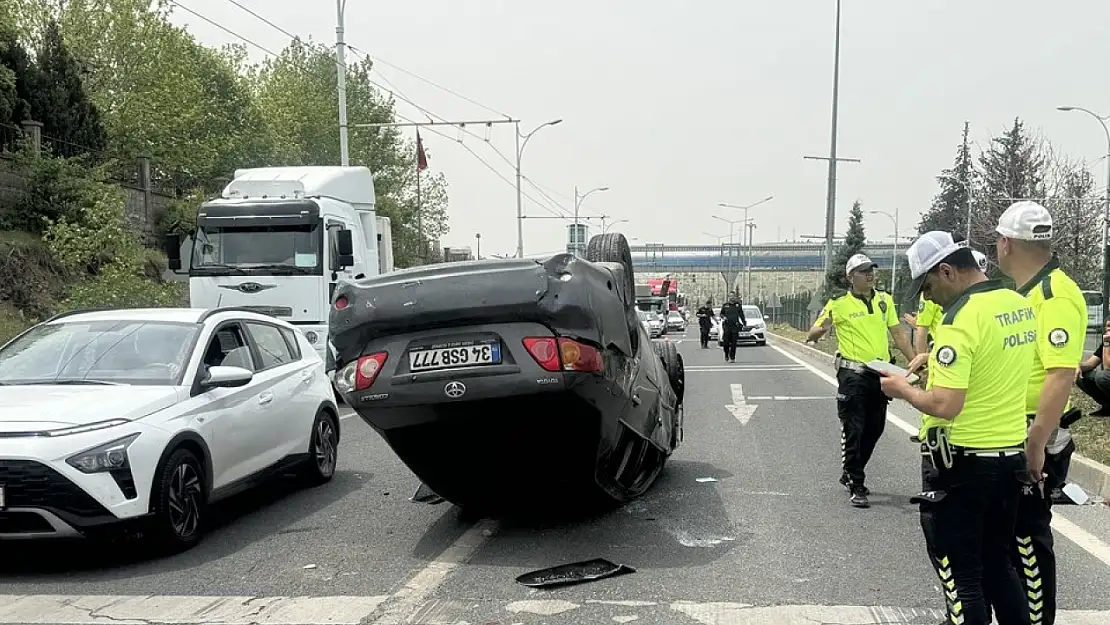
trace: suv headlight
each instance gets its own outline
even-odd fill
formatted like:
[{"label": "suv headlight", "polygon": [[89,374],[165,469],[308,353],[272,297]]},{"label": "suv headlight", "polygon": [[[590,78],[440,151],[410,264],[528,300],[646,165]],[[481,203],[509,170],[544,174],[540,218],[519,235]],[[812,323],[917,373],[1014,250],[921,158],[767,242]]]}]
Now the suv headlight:
[{"label": "suv headlight", "polygon": [[132,443],[139,437],[140,433],[136,433],[104,444],[72,456],[66,459],[67,464],[84,473],[89,474],[130,468],[127,450]]}]

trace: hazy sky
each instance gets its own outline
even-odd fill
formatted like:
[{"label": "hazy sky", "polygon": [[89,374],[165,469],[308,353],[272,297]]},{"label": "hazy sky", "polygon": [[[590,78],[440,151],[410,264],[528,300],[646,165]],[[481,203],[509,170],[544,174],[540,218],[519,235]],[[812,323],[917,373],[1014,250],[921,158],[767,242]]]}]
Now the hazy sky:
[{"label": "hazy sky", "polygon": [[[829,154],[835,0],[724,1],[566,0],[556,3],[527,0],[347,0],[347,41],[355,48],[522,120],[522,131],[559,117],[564,123],[537,132],[524,151],[523,172],[570,214],[574,188],[611,187],[586,199],[581,214],[631,220],[615,227],[640,242],[715,243],[705,232],[727,235],[728,226],[712,217],[741,218],[716,203],[749,204],[772,194],[775,199],[749,211],[757,224],[756,242],[824,232],[827,164],[802,157]],[[843,233],[847,209],[858,198],[867,210],[900,211],[900,230],[909,235],[937,190],[935,174],[952,163],[964,120],[971,121],[973,138],[982,146],[1018,116],[1070,154],[1093,162],[1101,189],[1105,175],[1106,139],[1096,121],[1085,114],[1056,112],[1056,105],[1078,105],[1110,115],[1110,3],[1105,0],[844,0],[842,23],[839,155],[863,160],[840,165],[836,229]],[[493,149],[513,160],[513,126],[492,126],[490,144],[468,135],[463,142],[508,180],[507,184],[455,140],[457,131],[440,128],[450,139],[422,131],[433,169],[445,172],[450,184],[450,229],[443,245],[473,245],[475,233],[482,233],[482,253],[513,253],[516,243],[514,171]],[[333,1],[238,0],[283,28],[318,41],[334,42],[336,15]],[[494,119],[499,116],[380,63],[375,80],[392,86],[427,110],[453,121]],[[222,0],[180,0],[182,4],[273,50],[285,45],[289,37]],[[562,250],[568,222],[557,219],[524,220],[525,254]],[[174,18],[210,46],[238,40],[180,10]],[[886,216],[867,215],[868,238],[890,237],[894,227]],[[549,210],[525,198],[524,215],[549,218]],[[399,114],[426,120],[411,104],[398,103]],[[552,208],[540,192],[526,183],[524,193]]]}]

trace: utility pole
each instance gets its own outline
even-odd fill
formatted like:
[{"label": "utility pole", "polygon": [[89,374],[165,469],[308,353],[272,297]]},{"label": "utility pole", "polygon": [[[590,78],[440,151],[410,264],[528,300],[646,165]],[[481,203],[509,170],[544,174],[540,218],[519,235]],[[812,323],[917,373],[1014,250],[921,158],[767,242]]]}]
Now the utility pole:
[{"label": "utility pole", "polygon": [[344,23],[346,0],[336,0],[337,12],[336,42],[337,82],[340,140],[340,154],[341,166],[349,166],[348,133],[348,126],[346,97],[345,74],[346,70],[345,59]]},{"label": "utility pole", "polygon": [[561,118],[540,125],[525,135],[520,134],[519,120],[515,121],[516,153],[516,172],[517,218],[517,247],[516,254],[517,258],[523,258],[523,222],[521,161],[523,150],[530,138],[542,128],[556,125],[562,122]]},{"label": "utility pole", "polygon": [[837,157],[837,141],[839,78],[841,8],[842,0],[837,0],[836,6],[833,87],[832,96],[830,154],[827,158],[815,157],[805,157],[809,158],[828,161],[828,180],[825,235],[826,241],[826,272],[832,263],[833,251],[833,234],[835,223],[835,205],[836,199],[837,165],[838,161],[846,161],[859,162],[858,159],[845,159]]},{"label": "utility pole", "polygon": [[746,281],[745,291],[750,297],[751,291],[751,270],[752,250],[753,232],[757,227],[754,222],[749,221],[746,225],[748,242],[747,245],[747,258]]},{"label": "utility pole", "polygon": [[579,224],[579,215],[581,203],[592,193],[597,192],[608,191],[610,187],[600,187],[589,190],[585,194],[579,195],[578,187],[574,186],[574,220],[572,232],[572,242],[573,252],[575,256],[581,256],[584,250],[582,248],[585,244]]},{"label": "utility pole", "polygon": [[475,260],[481,260],[480,249],[481,233],[476,233],[475,237],[476,239],[476,247]]}]

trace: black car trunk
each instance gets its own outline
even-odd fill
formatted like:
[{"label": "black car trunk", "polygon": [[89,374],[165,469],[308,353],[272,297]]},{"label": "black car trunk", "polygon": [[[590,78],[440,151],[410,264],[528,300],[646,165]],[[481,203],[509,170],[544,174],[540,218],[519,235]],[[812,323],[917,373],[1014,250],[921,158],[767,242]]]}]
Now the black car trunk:
[{"label": "black car trunk", "polygon": [[581,261],[568,254],[559,254],[543,261],[525,260],[478,261],[430,265],[395,272],[340,285],[335,291],[330,318],[330,340],[337,353],[337,368],[357,359],[370,341],[381,337],[432,329],[496,323],[533,322],[542,324],[559,335],[579,339],[603,348],[614,347],[631,356],[632,350],[625,303],[620,301],[619,278],[606,266]]}]

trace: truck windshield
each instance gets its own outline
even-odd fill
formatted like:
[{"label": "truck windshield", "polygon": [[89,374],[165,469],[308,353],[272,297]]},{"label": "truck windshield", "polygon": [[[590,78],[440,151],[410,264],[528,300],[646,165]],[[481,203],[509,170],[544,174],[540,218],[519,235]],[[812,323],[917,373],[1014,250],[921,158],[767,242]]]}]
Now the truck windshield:
[{"label": "truck windshield", "polygon": [[292,273],[322,274],[322,232],[319,224],[299,224],[276,226],[216,226],[204,223],[196,231],[191,267],[205,274],[227,272],[240,273],[246,270],[281,271]]}]

